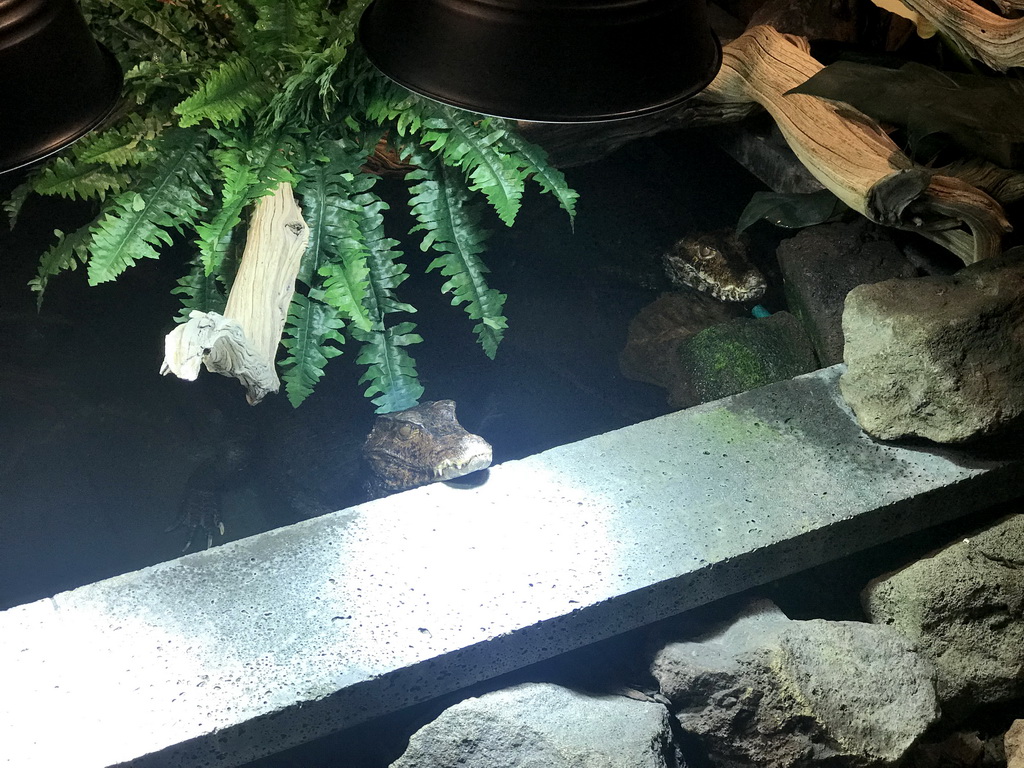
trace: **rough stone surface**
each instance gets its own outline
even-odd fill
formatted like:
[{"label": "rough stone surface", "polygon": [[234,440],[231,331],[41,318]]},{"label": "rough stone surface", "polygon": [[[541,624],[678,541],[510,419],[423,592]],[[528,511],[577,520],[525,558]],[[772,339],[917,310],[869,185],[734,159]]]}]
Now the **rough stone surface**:
[{"label": "rough stone surface", "polygon": [[1019,719],[1015,721],[1007,732],[1004,737],[1004,745],[1006,756],[1007,768],[1024,768],[1024,720]]},{"label": "rough stone surface", "polygon": [[849,291],[859,285],[894,278],[909,278],[917,276],[917,270],[886,234],[885,230],[872,224],[864,218],[854,223],[832,223],[807,228],[780,244],[776,254],[783,275],[786,297],[791,312],[803,323],[822,365],[827,366],[843,362],[843,340],[842,321],[843,303]]},{"label": "rough stone surface", "polygon": [[707,328],[738,316],[743,310],[718,301],[695,290],[661,294],[657,300],[643,308],[630,323],[626,343],[619,357],[620,370],[627,378],[650,383],[672,390],[682,381],[688,379],[688,372],[683,369],[676,353],[679,342]]},{"label": "rough stone surface", "polygon": [[911,750],[902,768],[980,768],[999,765],[987,752],[989,746],[975,730],[950,733],[943,738],[925,743],[920,743]]},{"label": "rough stone surface", "polygon": [[578,768],[673,768],[680,764],[672,738],[669,713],[663,705],[614,695],[596,696],[545,683],[529,683],[464,700],[451,707],[412,736],[407,750],[391,768]]},{"label": "rough stone surface", "polygon": [[697,737],[715,768],[821,766],[882,766],[896,763],[937,717],[932,664],[916,654],[908,640],[889,628],[854,622],[791,621],[769,601],[757,601],[730,624],[694,641],[668,644],[656,654],[651,671],[674,706],[683,729]]},{"label": "rough stone surface", "polygon": [[1024,695],[1024,515],[1015,515],[973,536],[951,545],[903,569],[870,582],[861,596],[866,611],[873,622],[893,626],[917,644],[921,651],[935,661],[937,668],[937,690],[944,714],[956,719],[965,717],[978,705],[1010,701]]},{"label": "rough stone surface", "polygon": [[1017,429],[1024,421],[1024,283],[1024,248],[1006,254],[971,265],[950,276],[886,281],[853,289],[847,297],[843,318],[847,371],[841,379],[841,391],[864,430],[882,440],[916,436],[948,444]]},{"label": "rough stone surface", "polygon": [[810,342],[799,321],[788,312],[779,312],[765,319],[740,318],[707,329],[690,338],[681,340],[677,352],[682,369],[690,375],[681,381],[670,392],[670,406],[684,407],[721,398],[810,372],[817,368],[817,360]]}]

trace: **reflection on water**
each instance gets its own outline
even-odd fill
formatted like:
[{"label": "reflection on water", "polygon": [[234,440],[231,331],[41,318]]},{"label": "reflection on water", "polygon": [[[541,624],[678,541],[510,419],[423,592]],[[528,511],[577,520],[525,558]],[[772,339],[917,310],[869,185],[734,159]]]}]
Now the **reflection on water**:
[{"label": "reflection on water", "polygon": [[[178,309],[169,292],[189,255],[186,247],[165,261],[138,265],[116,283],[86,288],[82,270],[53,280],[40,315],[25,284],[34,273],[34,260],[54,227],[70,228],[67,205],[43,201],[26,205],[17,233],[0,232],[0,343],[5,357],[0,376],[0,609],[177,556],[185,542],[164,530],[178,518],[181,493],[193,472],[224,450],[245,450],[251,457],[249,472],[223,494],[223,517],[229,540],[360,501],[362,485],[356,451],[372,422],[372,406],[360,396],[353,344],[331,364],[315,395],[296,411],[280,396],[250,409],[237,382],[205,373],[196,384],[157,376],[163,339]],[[604,161],[565,171],[581,196],[574,232],[555,202],[531,195],[514,229],[495,228],[486,260],[492,270],[491,285],[506,293],[510,329],[493,363],[474,344],[469,320],[437,293],[443,277],[420,274],[430,260],[413,241],[405,248],[414,277],[401,286],[402,298],[420,309],[414,319],[426,341],[413,349],[428,399],[456,399],[460,422],[492,443],[497,463],[659,415],[667,410],[662,389],[624,379],[616,364],[630,318],[668,286],[660,270],[660,253],[684,234],[732,225],[758,183],[696,133],[679,132],[637,142]],[[382,184],[393,203],[392,236],[401,236],[404,195],[400,181]]]}]

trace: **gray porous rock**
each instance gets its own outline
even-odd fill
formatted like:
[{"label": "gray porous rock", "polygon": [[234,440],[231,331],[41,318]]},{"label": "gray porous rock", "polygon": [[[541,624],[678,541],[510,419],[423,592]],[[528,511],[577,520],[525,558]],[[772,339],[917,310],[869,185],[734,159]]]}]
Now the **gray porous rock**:
[{"label": "gray porous rock", "polygon": [[840,380],[841,392],[864,430],[875,437],[892,440],[914,435],[943,443],[956,443],[1017,429],[1024,423],[1024,284],[1024,248],[971,265],[950,276],[886,281],[853,289],[847,297],[843,317],[847,371]]},{"label": "gray porous rock", "polygon": [[780,244],[776,254],[783,275],[786,298],[791,311],[804,325],[822,365],[829,366],[842,362],[844,341],[842,327],[843,303],[847,294],[858,285],[874,283],[893,278],[911,278],[917,276],[917,270],[888,236],[886,230],[862,218],[855,222],[824,224],[807,228]]},{"label": "gray porous rock", "polygon": [[888,625],[902,632],[936,663],[937,689],[943,713],[953,719],[967,717],[976,706],[1009,701],[1024,696],[1024,515],[1018,514],[970,537],[950,545],[898,571],[873,580],[862,593],[862,602],[872,622]]},{"label": "gray porous rock", "polygon": [[932,664],[917,654],[908,640],[890,628],[855,622],[791,621],[771,601],[757,601],[729,624],[691,642],[670,643],[657,653],[650,669],[673,706],[682,728],[699,742],[715,768],[799,768],[824,765],[839,767],[895,765],[937,717]]},{"label": "gray porous rock", "polygon": [[615,695],[589,695],[548,683],[529,683],[471,698],[452,706],[413,735],[405,753],[392,764],[392,768],[598,768],[676,768],[682,763],[672,739],[669,713],[663,705]]}]

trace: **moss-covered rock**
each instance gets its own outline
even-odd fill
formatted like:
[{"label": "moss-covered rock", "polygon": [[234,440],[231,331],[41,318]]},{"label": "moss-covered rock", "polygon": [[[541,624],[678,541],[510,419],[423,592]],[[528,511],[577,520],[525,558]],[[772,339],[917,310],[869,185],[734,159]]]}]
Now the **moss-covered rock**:
[{"label": "moss-covered rock", "polygon": [[802,326],[794,316],[786,312],[779,312],[766,319],[741,318],[709,328],[681,342],[677,352],[681,366],[690,375],[670,393],[670,402],[677,407],[684,407],[717,399],[813,371],[818,367],[814,349]]}]

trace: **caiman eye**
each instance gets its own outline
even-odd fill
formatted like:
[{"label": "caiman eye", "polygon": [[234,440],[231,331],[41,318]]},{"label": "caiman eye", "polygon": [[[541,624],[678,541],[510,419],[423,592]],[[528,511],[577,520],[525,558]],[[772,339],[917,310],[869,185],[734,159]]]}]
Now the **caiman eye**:
[{"label": "caiman eye", "polygon": [[399,430],[399,436],[404,440],[409,439],[412,435],[414,431],[413,427],[406,425],[402,425]]}]

